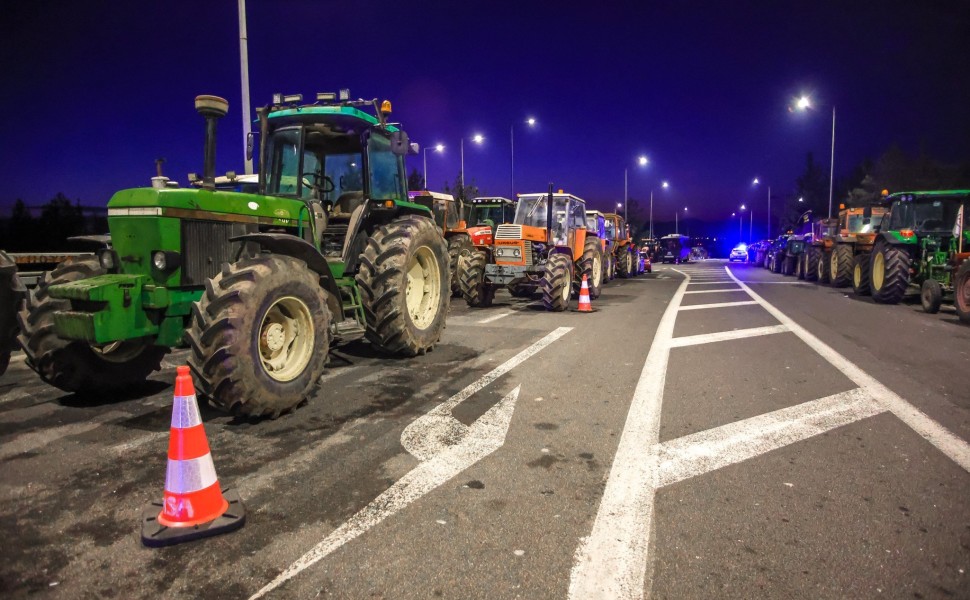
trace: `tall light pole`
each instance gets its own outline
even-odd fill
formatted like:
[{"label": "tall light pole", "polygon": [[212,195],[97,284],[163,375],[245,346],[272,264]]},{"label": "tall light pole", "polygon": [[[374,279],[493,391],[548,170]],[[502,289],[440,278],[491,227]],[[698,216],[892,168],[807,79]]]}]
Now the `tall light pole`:
[{"label": "tall light pole", "polygon": [[738,212],[739,222],[739,244],[743,243],[743,213],[746,209],[746,205],[742,204]]},{"label": "tall light pole", "polygon": [[248,37],[247,32],[245,0],[238,0],[238,10],[240,53],[242,104],[243,139],[244,164],[245,174],[253,174],[253,161],[248,156],[248,139],[251,128],[250,119],[249,75],[248,64]]},{"label": "tall light pole", "polygon": [[[679,211],[675,211],[675,234],[679,236]],[[684,207],[684,210],[685,214],[688,210],[688,207]]]},{"label": "tall light pole", "polygon": [[[462,198],[464,199],[464,190],[465,186],[464,173],[464,156],[463,147],[465,139],[466,138],[462,137],[460,143],[461,164],[460,173],[460,181]],[[481,134],[476,134],[470,138],[474,143],[481,144],[485,138]]]},{"label": "tall light pole", "polygon": [[[770,211],[771,203],[771,189],[770,185],[767,186],[768,194],[767,223],[768,227],[767,232],[767,237],[771,239],[771,209]],[[760,181],[758,177],[755,177],[753,181],[752,185],[759,185]],[[753,218],[753,209],[752,211],[752,220]]]},{"label": "tall light pole", "polygon": [[[654,239],[653,222],[653,200],[654,190],[651,188],[650,199],[649,224],[649,234],[650,239]],[[667,181],[663,181],[661,187],[665,189],[669,188],[669,184]]]},{"label": "tall light pole", "polygon": [[[513,123],[510,127],[510,137],[511,159],[510,186],[510,198],[515,198],[514,187],[514,132],[515,124]],[[536,118],[530,117],[525,120],[525,124],[531,127],[535,127],[536,123]]]},{"label": "tall light pole", "polygon": [[[833,187],[834,175],[834,159],[835,137],[836,113],[836,107],[832,104],[832,124],[831,143],[830,166],[830,178],[829,195],[828,218],[831,218],[832,214]],[[795,109],[803,111],[812,108],[811,99],[807,96],[802,96],[796,101]]]},{"label": "tall light pole", "polygon": [[[427,173],[427,152],[429,148],[425,147],[423,150],[424,182],[425,189],[429,189]],[[439,153],[444,151],[444,145],[439,143],[433,147],[434,151],[439,152]]]},{"label": "tall light pole", "polygon": [[[624,220],[628,222],[628,168],[624,168]],[[646,156],[640,156],[637,160],[638,166],[643,166],[647,165],[649,161]]]}]

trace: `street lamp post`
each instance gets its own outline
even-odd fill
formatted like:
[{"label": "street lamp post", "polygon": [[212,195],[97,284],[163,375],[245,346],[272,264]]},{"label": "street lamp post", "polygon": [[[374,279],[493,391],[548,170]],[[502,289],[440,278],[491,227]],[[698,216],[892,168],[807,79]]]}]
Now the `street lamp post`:
[{"label": "street lamp post", "polygon": [[[515,124],[513,123],[510,127],[510,138],[511,160],[510,183],[510,198],[515,198],[514,187],[514,130]],[[532,117],[528,117],[525,122],[530,127],[534,127],[536,124],[536,119]]]},{"label": "street lamp post", "polygon": [[[679,236],[679,211],[675,211],[675,234]],[[684,210],[685,214],[688,210],[688,207],[684,207]]]},{"label": "street lamp post", "polygon": [[[830,178],[829,195],[828,218],[831,218],[832,214],[833,185],[834,177],[834,159],[835,137],[836,113],[836,107],[832,104],[832,125],[831,142],[830,165]],[[812,108],[811,99],[806,96],[802,96],[797,100],[796,107],[799,110],[805,110]]]},{"label": "street lamp post", "polygon": [[[424,185],[425,189],[429,188],[428,182],[427,171],[427,151],[430,149],[426,147],[423,150],[424,181]],[[439,143],[433,147],[434,151],[439,152],[443,152],[444,145]]]},{"label": "street lamp post", "polygon": [[[463,147],[465,139],[463,136],[460,142],[460,154],[461,158],[460,175],[461,194],[464,200],[464,190],[465,186],[464,173],[464,156]],[[481,144],[485,138],[481,134],[475,134],[471,139],[474,143]]]},{"label": "street lamp post", "polygon": [[[624,220],[628,222],[628,168],[624,168]],[[637,160],[639,166],[645,166],[649,162],[646,156],[640,156]]]},{"label": "street lamp post", "polygon": [[[649,234],[650,239],[654,239],[653,220],[653,201],[654,191],[655,190],[651,189],[650,197],[649,228]],[[669,184],[667,181],[663,181],[661,187],[665,189],[669,188]]]},{"label": "street lamp post", "polygon": [[249,135],[251,128],[248,56],[248,41],[245,0],[238,0],[238,12],[241,74],[242,108],[243,134],[244,168],[245,174],[249,175],[253,173],[253,162],[248,153]]},{"label": "street lamp post", "polygon": [[[771,209],[770,211],[771,203],[771,189],[770,185],[767,186],[768,194],[767,223],[768,227],[767,232],[767,237],[771,239]],[[760,180],[756,177],[753,181],[753,185],[760,185]],[[752,219],[753,217],[753,209],[752,211]]]}]

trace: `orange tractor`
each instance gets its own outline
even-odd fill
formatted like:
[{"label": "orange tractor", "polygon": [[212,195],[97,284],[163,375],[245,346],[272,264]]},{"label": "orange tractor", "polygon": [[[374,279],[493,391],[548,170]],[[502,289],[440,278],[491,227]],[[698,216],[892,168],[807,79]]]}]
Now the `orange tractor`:
[{"label": "orange tractor", "polygon": [[639,252],[629,232],[629,228],[623,217],[615,213],[605,213],[606,247],[611,265],[610,279],[616,276],[623,278],[635,276],[643,272]]},{"label": "orange tractor", "polygon": [[806,280],[829,284],[835,287],[845,287],[852,285],[858,294],[868,294],[868,263],[876,237],[876,232],[887,209],[879,206],[848,208],[843,204],[840,208],[837,219],[820,219],[815,226],[816,231],[812,244],[802,256],[804,263],[802,271]]},{"label": "orange tractor", "polygon": [[461,294],[457,275],[457,267],[460,257],[469,255],[473,251],[474,247],[466,222],[462,217],[463,212],[458,201],[451,195],[428,191],[411,191],[408,196],[413,202],[426,206],[432,211],[436,225],[441,228],[448,247],[450,270],[450,284],[453,297]]},{"label": "orange tractor", "polygon": [[599,238],[587,229],[585,202],[577,197],[560,191],[554,194],[551,189],[548,193],[520,194],[512,224],[499,225],[496,229],[493,246],[478,249],[459,263],[459,277],[462,295],[470,307],[485,307],[491,305],[498,287],[507,287],[514,296],[526,296],[538,291],[547,310],[562,311],[567,309],[573,290],[578,291],[583,276],[587,276],[590,298],[598,297],[604,274],[602,245]]}]

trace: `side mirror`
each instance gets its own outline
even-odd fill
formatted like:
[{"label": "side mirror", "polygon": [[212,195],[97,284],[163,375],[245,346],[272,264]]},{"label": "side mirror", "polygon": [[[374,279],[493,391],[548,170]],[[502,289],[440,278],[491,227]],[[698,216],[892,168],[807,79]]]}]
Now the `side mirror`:
[{"label": "side mirror", "polygon": [[255,133],[250,131],[247,135],[246,156],[247,160],[252,161],[254,152],[254,143]]},{"label": "side mirror", "polygon": [[408,137],[404,131],[399,130],[392,133],[391,138],[391,150],[393,154],[400,156],[406,156],[410,149]]}]

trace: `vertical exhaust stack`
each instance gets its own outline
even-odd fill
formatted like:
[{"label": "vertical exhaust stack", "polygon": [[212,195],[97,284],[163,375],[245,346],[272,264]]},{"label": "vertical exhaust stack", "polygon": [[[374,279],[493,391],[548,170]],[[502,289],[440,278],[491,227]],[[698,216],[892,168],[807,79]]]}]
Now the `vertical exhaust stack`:
[{"label": "vertical exhaust stack", "polygon": [[214,190],[216,137],[217,121],[228,113],[228,102],[220,97],[208,95],[200,95],[195,98],[195,108],[206,120],[206,129],[204,151],[203,188]]}]

